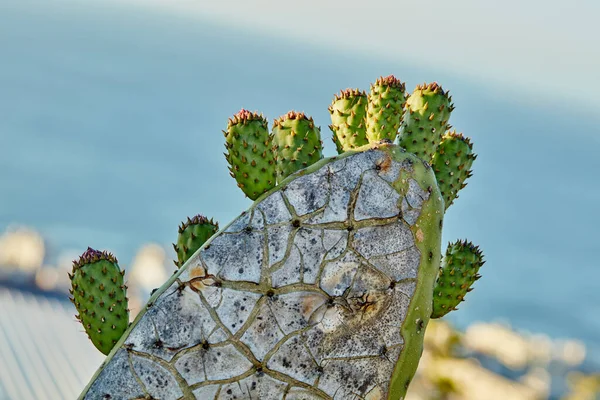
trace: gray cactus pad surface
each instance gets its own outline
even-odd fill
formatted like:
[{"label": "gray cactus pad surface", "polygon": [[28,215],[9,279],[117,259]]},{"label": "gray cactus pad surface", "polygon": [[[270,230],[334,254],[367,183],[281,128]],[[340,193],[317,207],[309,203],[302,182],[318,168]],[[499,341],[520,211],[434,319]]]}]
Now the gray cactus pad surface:
[{"label": "gray cactus pad surface", "polygon": [[[299,174],[262,198],[213,238],[156,294],[96,375],[82,396],[86,399],[287,399],[387,399],[391,377],[405,342],[401,332],[415,290],[420,264],[420,253],[412,228],[431,194],[411,177],[415,157],[396,161],[387,151],[374,149],[322,163],[319,167]],[[408,177],[402,191],[394,187],[404,170]]]}]

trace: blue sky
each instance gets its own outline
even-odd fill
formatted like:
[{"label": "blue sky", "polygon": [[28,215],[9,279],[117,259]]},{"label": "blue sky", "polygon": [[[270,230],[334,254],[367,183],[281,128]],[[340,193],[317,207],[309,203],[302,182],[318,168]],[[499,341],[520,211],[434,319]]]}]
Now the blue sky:
[{"label": "blue sky", "polygon": [[592,109],[600,105],[598,93],[600,86],[600,52],[598,48],[600,29],[597,18],[600,13],[600,3],[593,0],[548,1],[536,0],[510,0],[500,1],[462,0],[451,1],[439,0],[417,2],[386,0],[358,1],[330,0],[305,0],[300,3],[268,0],[249,1],[229,0],[206,2],[191,0],[170,1],[164,0],[127,0],[138,7],[151,8],[164,12],[217,21],[225,26],[235,27],[280,38],[292,38],[324,48],[350,53],[360,58],[381,58],[391,61],[410,63],[414,66],[443,71],[482,82],[499,90],[511,92],[516,101],[541,101],[545,95],[562,92],[567,100],[581,102],[580,107]]}]

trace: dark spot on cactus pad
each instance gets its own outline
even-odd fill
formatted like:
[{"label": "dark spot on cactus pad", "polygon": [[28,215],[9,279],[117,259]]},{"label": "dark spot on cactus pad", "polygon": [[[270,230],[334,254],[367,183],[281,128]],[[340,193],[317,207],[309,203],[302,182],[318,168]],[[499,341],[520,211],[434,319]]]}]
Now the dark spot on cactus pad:
[{"label": "dark spot on cactus pad", "polygon": [[419,334],[422,330],[424,326],[424,322],[423,320],[419,318],[416,322],[417,327],[417,331]]},{"label": "dark spot on cactus pad", "polygon": [[385,357],[387,354],[388,350],[386,346],[384,345],[380,347],[379,354],[381,357]]}]

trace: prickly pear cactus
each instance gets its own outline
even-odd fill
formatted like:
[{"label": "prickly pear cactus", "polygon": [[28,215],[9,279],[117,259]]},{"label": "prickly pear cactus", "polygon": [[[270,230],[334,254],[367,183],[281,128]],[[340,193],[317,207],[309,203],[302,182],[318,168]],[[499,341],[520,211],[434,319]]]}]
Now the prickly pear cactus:
[{"label": "prickly pear cactus", "polygon": [[108,354],[127,328],[129,320],[128,300],[126,296],[126,287],[123,281],[124,271],[120,270],[117,260],[112,254],[88,248],[78,260],[73,262],[72,272],[69,276],[71,280],[72,287],[70,291],[72,301],[78,312],[76,318],[80,321],[93,344],[104,354]]},{"label": "prickly pear cactus", "polygon": [[263,193],[274,187],[276,182],[274,157],[271,150],[272,144],[272,138],[268,130],[268,123],[262,115],[242,109],[229,120],[227,130],[223,131],[226,141],[225,146],[227,150],[225,156],[228,162],[231,176],[236,179],[239,187],[250,199],[254,200]]},{"label": "prickly pear cactus", "polygon": [[448,121],[451,113],[454,107],[451,103],[451,97],[438,83],[434,82],[429,84],[418,85],[406,101],[406,109],[400,129],[399,144],[408,151],[413,153],[425,161],[430,162],[438,146],[443,135],[449,127]]},{"label": "prickly pear cactus", "polygon": [[[330,107],[334,139],[340,156],[321,161],[320,132],[305,115],[293,113],[275,122],[272,135],[263,116],[242,110],[229,123],[225,136],[231,173],[247,196],[257,201],[222,231],[200,231],[200,224],[183,224],[177,246],[179,271],[155,293],[129,329],[123,335],[80,398],[87,399],[276,399],[285,400],[336,399],[403,400],[422,353],[424,333],[430,318],[439,318],[457,307],[478,277],[483,257],[477,246],[460,241],[450,245],[442,265],[440,244],[444,213],[462,188],[475,158],[469,140],[453,132],[443,136],[452,108],[449,95],[436,84],[418,86],[405,104],[403,116],[398,110],[402,108],[404,85],[393,76],[377,80],[368,99],[364,91],[343,90]],[[391,142],[401,120],[400,147]]]},{"label": "prickly pear cactus", "polygon": [[368,102],[366,122],[366,134],[369,141],[371,143],[386,139],[395,142],[402,118],[406,99],[405,84],[392,75],[388,76],[378,78],[375,83],[371,85],[370,92],[368,96]]},{"label": "prickly pear cactus", "polygon": [[191,218],[188,217],[187,221],[182,222],[178,230],[178,237],[177,244],[173,244],[173,247],[177,255],[178,260],[174,262],[178,268],[182,266],[207,240],[219,230],[218,222],[216,222],[211,218],[210,220],[202,215],[197,215]]},{"label": "prickly pear cactus", "polygon": [[434,291],[434,303],[433,307],[432,318],[439,318],[456,309],[457,305],[464,300],[465,295],[472,290],[472,284],[481,277],[478,273],[480,267],[484,264],[483,255],[478,246],[474,245],[470,242],[460,240],[453,243],[449,244],[441,267]]},{"label": "prickly pear cactus", "polygon": [[357,89],[348,89],[342,91],[334,97],[333,101],[329,108],[332,123],[329,127],[333,133],[333,140],[336,145],[338,153],[341,154],[345,151],[351,150],[367,144],[368,140],[366,134],[366,116],[368,99],[366,93]]},{"label": "prickly pear cactus", "polygon": [[205,243],[151,299],[81,396],[86,399],[154,398],[159,399],[399,399],[403,398],[422,351],[423,336],[432,311],[432,293],[440,261],[441,229],[445,208],[431,168],[415,156],[394,145],[381,145],[325,160],[295,174],[256,201],[253,206]]},{"label": "prickly pear cactus", "polygon": [[466,186],[465,180],[472,175],[471,167],[473,162],[477,157],[472,150],[473,147],[469,139],[454,131],[445,133],[433,157],[432,163],[440,189],[445,201],[445,207],[448,208],[458,196],[458,192]]},{"label": "prickly pear cactus", "polygon": [[322,143],[321,139],[320,128],[315,125],[314,120],[303,113],[299,113],[291,111],[274,121],[272,133],[273,137],[273,152],[275,153],[277,176],[277,180],[280,181],[284,179],[292,173],[305,168],[313,164],[322,158]]}]

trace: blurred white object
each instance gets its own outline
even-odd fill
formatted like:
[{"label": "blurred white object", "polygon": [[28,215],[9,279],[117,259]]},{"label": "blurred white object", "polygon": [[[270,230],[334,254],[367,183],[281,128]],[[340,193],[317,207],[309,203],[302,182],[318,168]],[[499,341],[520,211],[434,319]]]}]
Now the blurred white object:
[{"label": "blurred white object", "polygon": [[560,359],[566,363],[567,365],[574,366],[580,365],[585,360],[586,356],[586,348],[584,344],[578,340],[569,339],[565,340],[561,340],[557,342],[556,358]]},{"label": "blurred white object", "polygon": [[136,255],[132,263],[131,267],[126,275],[126,279],[131,287],[135,287],[145,294],[149,294],[151,290],[162,285],[170,276],[167,271],[165,266],[166,260],[166,251],[159,245],[151,243],[143,246]]},{"label": "blurred white object", "polygon": [[24,227],[13,228],[6,231],[0,238],[0,268],[17,269],[23,272],[32,273],[39,269],[43,262],[45,254],[45,248],[44,241],[40,234],[32,229]]},{"label": "blurred white object", "polygon": [[55,268],[51,266],[45,266],[36,272],[35,279],[36,286],[41,289],[47,291],[51,291],[56,289],[58,284],[59,276],[59,271]]}]

